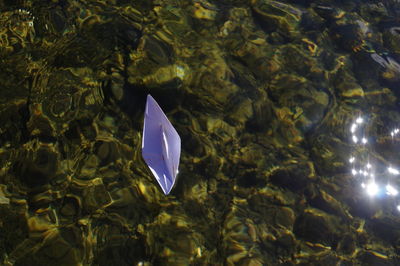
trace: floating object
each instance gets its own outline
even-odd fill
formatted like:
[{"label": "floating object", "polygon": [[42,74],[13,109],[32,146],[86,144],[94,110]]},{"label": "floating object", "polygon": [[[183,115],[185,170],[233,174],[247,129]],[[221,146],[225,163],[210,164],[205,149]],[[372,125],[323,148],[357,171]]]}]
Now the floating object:
[{"label": "floating object", "polygon": [[147,98],[142,139],[142,156],[151,171],[161,187],[164,193],[168,195],[174,185],[178,171],[181,148],[181,139],[177,132],[153,97],[149,94]]}]

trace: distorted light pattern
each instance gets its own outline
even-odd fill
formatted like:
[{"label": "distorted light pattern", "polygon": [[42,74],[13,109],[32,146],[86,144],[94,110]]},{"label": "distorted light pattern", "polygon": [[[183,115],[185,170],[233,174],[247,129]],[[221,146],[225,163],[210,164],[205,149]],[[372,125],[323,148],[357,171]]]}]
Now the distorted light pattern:
[{"label": "distorted light pattern", "polygon": [[367,193],[369,196],[373,196],[377,195],[379,191],[379,187],[378,186],[375,182],[371,180],[370,183],[367,184],[365,188]]},{"label": "distorted light pattern", "polygon": [[391,196],[397,196],[398,192],[398,190],[389,184],[387,185],[386,186],[386,193]]},{"label": "distorted light pattern", "polygon": [[[370,198],[379,197],[393,197],[396,201],[396,209],[400,212],[400,199],[396,198],[399,196],[399,189],[396,185],[396,179],[399,174],[400,176],[400,170],[392,165],[387,165],[383,167],[384,171],[378,169],[375,162],[370,161],[369,153],[372,149],[369,145],[366,127],[367,129],[367,119],[359,115],[352,123],[350,126],[350,136],[355,148],[348,160],[351,166],[351,175],[360,180],[361,187]],[[400,137],[400,128],[395,128],[389,133],[393,141],[395,137]],[[380,166],[379,169],[383,169]]]},{"label": "distorted light pattern", "polygon": [[399,132],[400,130],[397,128],[395,128],[392,132],[391,130],[391,134],[390,132],[392,138],[396,136]]},{"label": "distorted light pattern", "polygon": [[388,172],[394,175],[399,175],[399,170],[396,169],[391,167],[388,167]]}]

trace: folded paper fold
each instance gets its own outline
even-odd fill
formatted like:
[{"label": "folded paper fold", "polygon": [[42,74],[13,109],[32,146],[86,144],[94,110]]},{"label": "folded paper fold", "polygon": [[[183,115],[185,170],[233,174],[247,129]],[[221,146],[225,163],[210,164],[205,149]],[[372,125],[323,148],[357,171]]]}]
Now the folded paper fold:
[{"label": "folded paper fold", "polygon": [[174,185],[178,172],[181,148],[181,141],[180,137],[158,104],[151,95],[147,95],[147,99],[144,119],[144,123],[142,139],[142,156],[151,171],[165,194],[168,195]]}]

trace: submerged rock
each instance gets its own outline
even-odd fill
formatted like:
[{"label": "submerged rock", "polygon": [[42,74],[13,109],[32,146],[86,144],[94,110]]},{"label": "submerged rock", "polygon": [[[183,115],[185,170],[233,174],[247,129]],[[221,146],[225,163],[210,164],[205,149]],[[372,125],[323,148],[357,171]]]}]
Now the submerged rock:
[{"label": "submerged rock", "polygon": [[[39,1],[0,2],[0,56],[0,89],[3,96],[0,100],[0,265],[112,265],[263,265],[398,264],[397,201],[394,190],[400,183],[389,174],[400,163],[398,156],[399,141],[396,129],[400,121],[398,109],[400,63],[398,33],[400,6],[396,1],[277,1],[273,0],[167,1],[50,2],[45,5]],[[155,97],[182,138],[182,157],[175,187],[167,197],[162,192],[141,158],[141,137],[145,97],[149,92]],[[350,162],[352,156],[369,161],[375,172],[376,185],[392,185],[391,196],[384,190],[375,198],[366,193],[368,171]],[[351,129],[355,117],[369,119],[369,124],[357,124],[357,142]]]}]

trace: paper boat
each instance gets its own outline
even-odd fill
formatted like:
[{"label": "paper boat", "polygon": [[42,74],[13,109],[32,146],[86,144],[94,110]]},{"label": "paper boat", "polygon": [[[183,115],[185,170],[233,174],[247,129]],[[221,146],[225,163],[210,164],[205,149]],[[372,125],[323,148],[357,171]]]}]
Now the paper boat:
[{"label": "paper boat", "polygon": [[143,132],[142,139],[142,156],[147,165],[158,182],[164,193],[168,195],[174,185],[178,172],[181,148],[181,141],[180,137],[156,101],[151,95],[147,95],[147,99],[145,111]]}]

